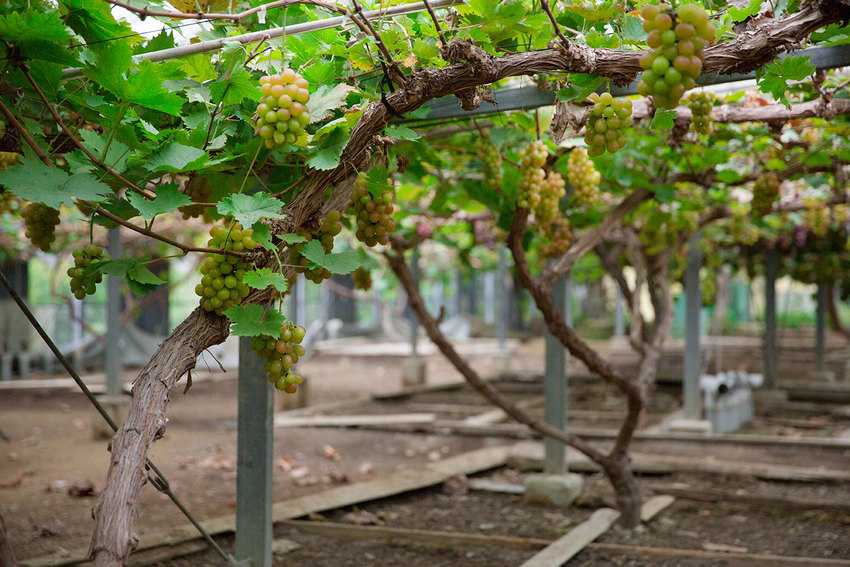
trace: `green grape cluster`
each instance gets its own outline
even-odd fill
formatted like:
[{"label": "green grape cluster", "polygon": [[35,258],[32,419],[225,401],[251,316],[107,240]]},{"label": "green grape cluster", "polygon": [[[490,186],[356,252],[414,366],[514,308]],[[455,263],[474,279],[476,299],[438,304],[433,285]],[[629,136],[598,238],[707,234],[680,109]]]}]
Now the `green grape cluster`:
[{"label": "green grape cluster", "polygon": [[[212,199],[213,194],[212,189],[208,184],[206,178],[196,178],[190,180],[186,191],[188,196],[196,203],[209,203]],[[194,204],[180,207],[179,210],[182,214],[184,220],[191,218],[206,217],[206,213],[212,213],[210,208]]]},{"label": "green grape cluster", "polygon": [[497,146],[490,141],[489,132],[485,130],[481,137],[477,138],[473,146],[474,151],[483,164],[482,172],[485,184],[490,188],[494,190],[500,190],[503,181],[502,164],[502,156]]},{"label": "green grape cluster", "polygon": [[[19,159],[19,153],[0,151],[0,171],[2,171],[10,168],[17,164]],[[0,215],[4,212],[12,210],[12,204],[14,200],[14,195],[10,192],[5,190],[4,186],[0,186]]]},{"label": "green grape cluster", "polygon": [[[242,281],[246,272],[251,268],[250,264],[238,256],[221,254],[209,254],[201,265],[202,279],[194,290],[200,298],[200,305],[207,311],[212,311],[219,315],[246,297],[250,291],[249,286]],[[238,251],[252,251],[259,245],[253,240],[253,229],[243,229],[239,223],[235,223],[231,228],[219,225],[212,227],[208,244],[210,248]]]},{"label": "green grape cluster", "polygon": [[543,197],[543,187],[546,177],[544,167],[549,151],[541,140],[536,140],[521,150],[520,155],[520,174],[518,207],[534,211],[539,207]]},{"label": "green grape cluster", "polygon": [[542,244],[541,249],[541,254],[546,258],[554,258],[563,254],[568,250],[572,240],[572,234],[569,219],[565,216],[560,216],[550,221],[552,222],[544,226],[543,234],[547,241]]},{"label": "green grape cluster", "polygon": [[685,98],[685,102],[692,114],[691,129],[700,134],[710,135],[713,131],[713,121],[711,115],[712,110],[716,97],[713,93],[703,92],[696,93],[691,93]]},{"label": "green grape cluster", "polygon": [[656,107],[674,109],[685,92],[695,86],[695,79],[700,75],[705,57],[704,47],[715,39],[715,31],[709,20],[709,15],[704,9],[694,4],[686,4],[679,7],[678,12],[673,11],[669,5],[647,5],[642,10],[643,28],[647,33],[646,43],[652,49],[644,53],[638,61],[643,71],[638,88],[639,94],[652,97]]},{"label": "green grape cluster", "polygon": [[615,99],[608,91],[600,95],[594,92],[587,98],[593,102],[585,128],[585,141],[588,145],[588,152],[591,157],[601,155],[606,151],[613,153],[624,147],[626,142],[625,133],[632,125],[632,102],[628,99]]},{"label": "green grape cluster", "polygon": [[95,293],[96,284],[102,282],[102,274],[99,272],[86,276],[84,271],[94,263],[111,260],[110,256],[104,253],[102,247],[91,244],[83,248],[73,250],[74,266],[67,270],[67,274],[71,277],[70,284],[70,288],[75,298],[81,300],[87,295],[91,295]]},{"label": "green grape cluster", "polygon": [[816,237],[824,237],[828,232],[830,224],[830,213],[824,202],[818,199],[810,198],[803,199],[803,202],[805,207],[802,218],[804,224]]},{"label": "green grape cluster", "polygon": [[568,159],[567,166],[567,179],[574,189],[573,198],[580,205],[592,206],[597,203],[599,196],[599,184],[601,177],[600,173],[596,169],[594,164],[589,158],[587,150],[581,146],[572,150]]},{"label": "green grape cluster", "polygon": [[267,75],[260,78],[261,101],[257,108],[255,125],[267,148],[272,148],[294,143],[310,121],[306,105],[310,98],[308,81],[291,69],[285,69],[279,74]]},{"label": "green grape cluster", "polygon": [[702,304],[706,306],[714,304],[717,292],[717,274],[715,270],[705,269],[703,277],[701,279],[700,286],[702,298]]},{"label": "green grape cluster", "polygon": [[850,219],[850,207],[846,204],[837,204],[832,207],[832,220],[838,224],[843,226],[847,224]]},{"label": "green grape cluster", "polygon": [[773,204],[779,196],[780,182],[779,178],[773,172],[769,172],[760,176],[755,182],[752,189],[752,193],[753,197],[750,204],[752,216],[755,218],[761,218],[768,214],[772,211]]},{"label": "green grape cluster", "polygon": [[373,284],[371,272],[367,269],[362,267],[359,267],[352,272],[352,277],[354,288],[366,291],[370,290]]},{"label": "green grape cluster", "polygon": [[303,273],[308,280],[318,284],[332,276],[331,272],[325,268],[318,266],[310,269],[308,259],[302,255],[302,251],[307,242],[318,239],[325,253],[329,254],[333,249],[335,236],[339,234],[342,228],[340,221],[340,213],[333,209],[324,218],[317,232],[311,233],[299,228],[295,233],[304,237],[305,241],[291,247],[290,264],[294,265],[296,272]]},{"label": "green grape cluster", "polygon": [[282,326],[280,334],[276,337],[268,335],[262,335],[252,338],[251,347],[266,359],[264,369],[267,373],[267,378],[277,389],[291,394],[297,392],[297,386],[303,382],[303,376],[293,370],[293,366],[298,362],[299,358],[306,354],[305,347],[301,344],[306,334],[305,328],[287,320]]},{"label": "green grape cluster", "polygon": [[384,191],[378,196],[373,195],[368,189],[367,173],[359,172],[352,191],[350,205],[352,213],[355,217],[357,227],[355,233],[356,238],[371,248],[378,244],[385,245],[389,243],[389,236],[395,229],[395,223],[392,217],[394,210],[393,203],[395,196],[394,190],[390,189]]},{"label": "green grape cluster", "polygon": [[758,240],[760,235],[757,227],[751,222],[746,213],[746,209],[737,206],[732,212],[729,218],[729,233],[735,242],[749,246],[755,244]]},{"label": "green grape cluster", "polygon": [[554,172],[549,172],[544,179],[540,189],[540,201],[533,211],[536,219],[539,224],[544,226],[550,223],[560,216],[560,201],[566,195],[565,182],[560,173]]},{"label": "green grape cluster", "polygon": [[32,202],[25,206],[20,213],[25,222],[25,231],[26,237],[30,239],[33,244],[45,252],[49,252],[52,242],[55,241],[55,228],[60,222],[58,210],[37,202]]}]

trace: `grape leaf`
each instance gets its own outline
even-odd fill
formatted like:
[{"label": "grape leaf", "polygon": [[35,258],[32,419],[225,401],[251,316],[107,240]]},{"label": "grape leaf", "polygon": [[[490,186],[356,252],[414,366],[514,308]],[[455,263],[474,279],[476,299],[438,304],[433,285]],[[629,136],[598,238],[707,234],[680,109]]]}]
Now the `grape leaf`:
[{"label": "grape leaf", "polygon": [[349,250],[341,253],[333,254],[326,254],[318,240],[313,240],[304,245],[301,251],[302,255],[311,262],[328,270],[334,273],[341,274],[346,274],[352,272],[363,264],[363,259],[356,250]]},{"label": "grape leaf", "polygon": [[244,227],[252,226],[257,221],[264,218],[270,218],[281,219],[286,217],[278,212],[285,207],[283,202],[264,192],[260,192],[250,195],[236,193],[222,198],[217,206],[217,212],[223,216],[231,215]]},{"label": "grape leaf", "polygon": [[735,2],[743,7],[737,7],[730,2],[727,7],[728,13],[735,22],[740,22],[757,14],[761,8],[762,0],[750,0],[746,6],[743,6],[743,2]]},{"label": "grape leaf", "polygon": [[416,132],[408,127],[401,125],[388,125],[385,130],[385,134],[389,137],[405,141],[414,141],[419,140],[421,136]]},{"label": "grape leaf", "polygon": [[273,272],[271,268],[262,268],[246,272],[243,278],[244,283],[256,289],[261,290],[265,289],[271,285],[278,291],[282,293],[286,292],[288,288],[288,283],[287,278],[280,274]]},{"label": "grape leaf", "polygon": [[206,157],[204,150],[174,142],[167,145],[151,156],[146,164],[150,171],[160,171],[179,172],[189,170],[190,166],[195,164],[201,159]]},{"label": "grape leaf", "polygon": [[758,80],[759,90],[765,93],[771,94],[776,101],[781,102],[790,110],[790,102],[785,94],[788,87],[788,81],[798,81],[806,78],[816,70],[815,66],[811,64],[810,56],[789,56],[773,61],[759,71],[760,76]]},{"label": "grape leaf", "polygon": [[66,65],[74,65],[78,62],[72,51],[67,48],[67,41],[71,40],[71,35],[61,21],[57,11],[42,13],[33,5],[25,13],[13,12],[0,16],[0,38],[18,48],[23,59],[41,60]]},{"label": "grape leaf", "polygon": [[68,9],[63,22],[84,38],[87,43],[94,43],[112,40],[118,36],[125,36],[133,33],[129,23],[118,23],[111,14],[110,5],[106,3],[91,2],[87,0],[63,0],[62,4]]},{"label": "grape leaf", "polygon": [[267,250],[275,250],[276,246],[272,243],[271,238],[270,229],[268,225],[258,221],[252,225],[253,234],[252,237],[254,241]]},{"label": "grape leaf", "polygon": [[141,258],[132,259],[128,258],[116,260],[105,261],[99,265],[99,270],[104,273],[114,276],[120,276],[124,278],[133,294],[143,295],[155,290],[158,285],[165,283],[165,281],[157,276],[146,267],[145,263],[151,259],[151,255],[147,255]]},{"label": "grape leaf", "polygon": [[348,128],[342,126],[338,126],[322,137],[314,155],[306,160],[306,164],[311,167],[318,170],[325,170],[332,169],[339,164],[341,154],[348,141]]},{"label": "grape leaf", "polygon": [[167,183],[157,188],[155,200],[151,201],[146,199],[140,194],[128,192],[128,199],[133,206],[137,209],[145,220],[153,219],[157,214],[175,212],[179,207],[192,204],[192,199],[186,194],[180,192],[176,183]]},{"label": "grape leaf", "polygon": [[237,72],[231,72],[227,78],[212,82],[209,86],[213,101],[216,102],[222,101],[224,106],[228,106],[241,103],[244,99],[257,100],[261,99],[261,93],[250,73],[243,69]]},{"label": "grape leaf", "polygon": [[280,240],[289,245],[301,243],[307,241],[306,237],[293,233],[288,233],[279,236]]},{"label": "grape leaf", "polygon": [[339,108],[345,103],[345,100],[349,93],[357,91],[357,88],[343,83],[339,83],[332,88],[324,84],[320,85],[316,92],[312,94],[307,105],[311,123],[321,121],[329,117],[331,110]]},{"label": "grape leaf", "polygon": [[257,336],[262,335],[279,336],[282,327],[286,320],[281,313],[273,309],[266,311],[262,305],[234,306],[224,311],[224,315],[234,324],[231,331],[236,336]]},{"label": "grape leaf", "polygon": [[670,130],[674,127],[677,114],[672,110],[658,108],[651,122],[650,126],[652,129],[663,130]]},{"label": "grape leaf", "polygon": [[175,93],[170,92],[163,87],[164,77],[160,74],[163,67],[148,60],[140,62],[138,71],[127,79],[124,96],[127,100],[145,107],[173,115],[179,115],[184,100]]},{"label": "grape leaf", "polygon": [[596,75],[575,73],[570,75],[570,83],[558,92],[556,98],[561,101],[583,100],[590,94],[596,90],[604,82],[604,78]]},{"label": "grape leaf", "polygon": [[87,173],[71,175],[59,169],[48,166],[38,160],[22,157],[18,165],[0,173],[0,184],[4,185],[14,194],[28,201],[39,202],[51,207],[56,208],[63,204],[73,205],[73,198],[97,202],[104,200],[105,196],[111,194],[111,189],[98,181],[95,177]]}]

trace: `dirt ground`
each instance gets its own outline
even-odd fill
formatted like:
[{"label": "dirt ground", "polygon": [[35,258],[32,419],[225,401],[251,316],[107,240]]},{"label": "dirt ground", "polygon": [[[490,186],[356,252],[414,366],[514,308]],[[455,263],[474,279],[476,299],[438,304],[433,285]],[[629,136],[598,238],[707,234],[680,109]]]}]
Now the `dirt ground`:
[{"label": "dirt ground", "polygon": [[[10,440],[0,442],[0,505],[6,517],[15,553],[22,559],[87,548],[93,526],[90,513],[105,479],[107,463],[106,441],[92,439],[92,411],[83,396],[71,390],[0,391],[0,429]],[[647,527],[631,534],[611,529],[600,542],[698,549],[719,545],[749,552],[850,559],[850,512],[813,510],[783,511],[738,505],[679,501]],[[165,437],[155,444],[150,458],[164,471],[176,493],[200,520],[232,513],[235,506],[237,386],[234,373],[201,372],[186,395],[181,382],[172,394]],[[299,428],[275,430],[274,499],[279,501],[421,465],[509,439],[402,433],[375,430]],[[311,519],[520,537],[554,539],[589,516],[597,507],[614,505],[610,487],[600,474],[585,475],[586,487],[576,507],[560,510],[527,505],[520,496],[469,491],[451,492],[437,487],[330,512]],[[481,547],[449,548],[393,544],[377,540],[346,542],[301,533],[287,526],[276,526],[274,535],[297,542],[301,548],[275,558],[275,565],[306,567],[382,565],[487,567],[520,564],[535,552]],[[402,357],[322,356],[309,359],[301,368],[310,382],[309,399],[312,406],[356,400],[374,393],[400,390]],[[849,450],[787,448],[635,441],[634,451],[683,456],[712,456],[718,459],[847,469]],[[658,485],[685,485],[691,488],[850,501],[850,484],[775,483],[731,477],[680,473],[640,479],[646,496]],[[137,506],[136,531],[141,535],[188,523],[167,497],[147,485]],[[849,424],[831,421],[826,414],[767,416],[750,424],[754,431],[794,435],[833,434]],[[622,400],[600,388],[578,382],[571,385],[571,409],[600,411],[600,418],[583,414],[576,426],[614,427],[609,415],[622,407]],[[472,405],[483,401],[472,391],[423,393],[407,401],[367,402],[350,409],[356,413],[404,412],[403,403]],[[618,556],[588,549],[569,565],[719,565],[711,560],[687,562]],[[511,367],[522,376],[542,370],[542,340],[521,345]],[[461,378],[440,356],[425,356],[429,384],[455,382]],[[675,390],[657,390],[646,423],[651,425],[680,402]],[[175,567],[222,564],[210,551],[166,562]],[[491,351],[472,347],[474,365],[484,376],[493,372]],[[518,472],[501,469],[486,475],[520,483]],[[232,550],[232,536],[218,538],[225,550]],[[801,430],[787,425],[793,418],[805,427]],[[516,393],[515,401],[529,397],[527,393]]]}]

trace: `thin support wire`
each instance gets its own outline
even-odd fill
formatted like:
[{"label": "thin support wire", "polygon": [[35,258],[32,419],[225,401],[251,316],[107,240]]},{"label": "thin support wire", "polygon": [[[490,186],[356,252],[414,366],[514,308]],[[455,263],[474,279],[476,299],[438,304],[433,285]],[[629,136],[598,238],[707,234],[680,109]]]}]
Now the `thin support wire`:
[{"label": "thin support wire", "polygon": [[[51,351],[60,363],[70,375],[86,397],[113,430],[117,432],[118,426],[81,378],[67,359],[58,348],[37,320],[26,304],[14,288],[10,284],[2,270],[0,270],[0,282],[7,291]],[[148,479],[152,486],[170,498],[178,508],[196,528],[207,543],[224,559],[230,564],[234,563],[233,558],[224,551],[214,540],[211,536],[186,508],[176,495],[171,491],[169,483],[166,477],[150,459],[146,458],[145,468],[148,472]]]}]

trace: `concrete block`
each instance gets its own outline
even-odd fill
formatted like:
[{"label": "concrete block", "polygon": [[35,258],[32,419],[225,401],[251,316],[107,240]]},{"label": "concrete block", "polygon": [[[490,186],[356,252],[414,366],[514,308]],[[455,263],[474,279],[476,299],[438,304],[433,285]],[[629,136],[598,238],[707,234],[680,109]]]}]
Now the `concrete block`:
[{"label": "concrete block", "polygon": [[682,419],[675,419],[670,421],[666,429],[668,431],[674,433],[706,434],[707,435],[711,434],[713,431],[712,423],[707,420],[703,420],[680,418]]},{"label": "concrete block", "polygon": [[[128,415],[131,401],[131,397],[124,395],[113,397],[105,396],[97,396],[98,400],[119,427],[124,423]],[[114,434],[111,428],[99,413],[93,409],[92,412],[92,431],[93,439],[98,440],[106,438],[111,438]]]},{"label": "concrete block", "polygon": [[529,503],[541,504],[562,507],[569,507],[580,494],[583,488],[583,476],[576,474],[535,474],[526,476],[524,500]]},{"label": "concrete block", "polygon": [[409,386],[420,385],[425,383],[425,363],[421,358],[414,356],[404,361],[403,366],[403,386]]},{"label": "concrete block", "polygon": [[494,375],[498,377],[508,376],[511,372],[510,367],[512,357],[510,353],[504,352],[499,352],[493,356]]}]

